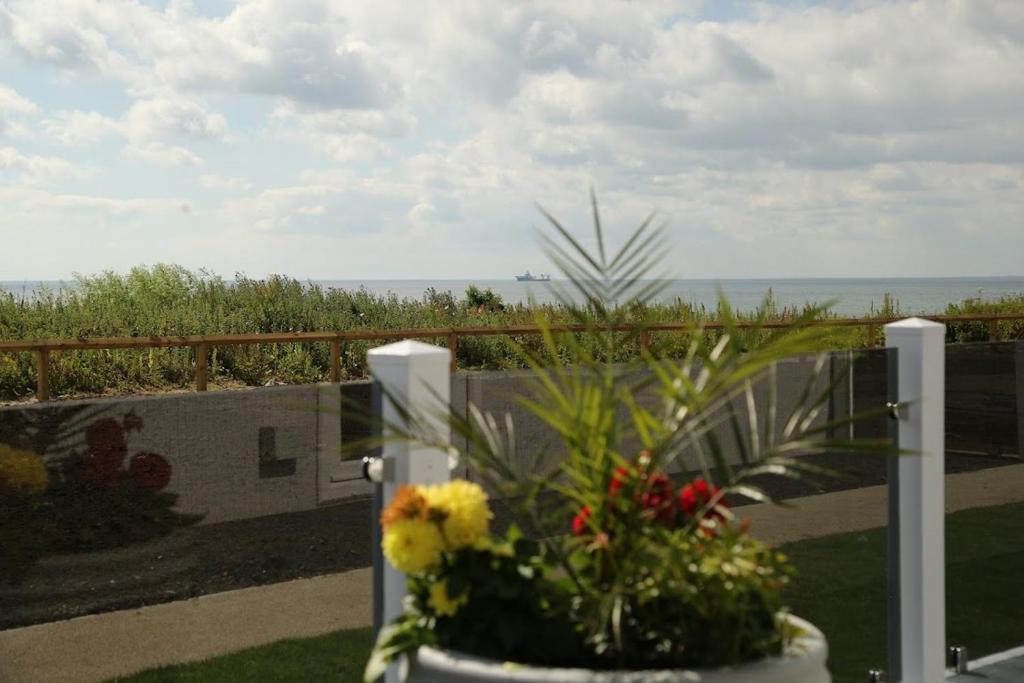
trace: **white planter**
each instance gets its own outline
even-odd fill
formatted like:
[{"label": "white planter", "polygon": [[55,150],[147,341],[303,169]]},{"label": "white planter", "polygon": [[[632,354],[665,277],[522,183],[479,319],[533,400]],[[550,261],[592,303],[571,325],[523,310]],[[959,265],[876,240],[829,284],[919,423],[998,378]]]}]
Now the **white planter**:
[{"label": "white planter", "polygon": [[738,666],[715,669],[642,671],[599,671],[583,669],[548,668],[517,665],[421,646],[416,654],[407,658],[401,679],[411,683],[683,683],[829,683],[831,678],[826,665],[827,647],[824,635],[810,623],[795,617],[788,617],[791,623],[803,631],[782,656],[765,659]]}]

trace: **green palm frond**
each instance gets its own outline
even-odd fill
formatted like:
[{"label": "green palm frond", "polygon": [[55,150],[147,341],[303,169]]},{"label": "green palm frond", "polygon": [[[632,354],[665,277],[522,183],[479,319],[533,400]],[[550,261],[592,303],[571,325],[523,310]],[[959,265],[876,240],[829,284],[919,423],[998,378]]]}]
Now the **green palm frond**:
[{"label": "green palm frond", "polygon": [[[838,452],[893,453],[887,442],[829,438],[867,415],[829,417],[826,407],[847,373],[832,368],[827,356],[816,353],[827,330],[812,324],[827,312],[826,307],[809,307],[786,328],[768,328],[769,299],[751,321],[740,321],[725,297],[720,295],[720,330],[706,330],[695,324],[685,332],[689,342],[680,356],[668,357],[637,344],[649,328],[644,307],[662,291],[668,279],[658,270],[665,259],[666,227],[650,215],[628,234],[619,250],[609,250],[595,196],[591,195],[595,249],[590,250],[553,216],[541,209],[554,234],[542,236],[541,245],[566,280],[552,283],[553,293],[582,333],[560,333],[540,313],[536,319],[542,343],[529,347],[511,340],[512,347],[531,371],[527,391],[513,399],[559,439],[562,451],[557,453],[520,439],[510,413],[493,415],[471,404],[465,414],[437,408],[431,415],[399,404],[385,387],[385,398],[398,407],[398,423],[383,426],[383,433],[349,448],[362,448],[395,440],[412,440],[451,452],[472,465],[472,475],[508,497],[523,523],[540,535],[569,577],[576,581],[569,549],[562,540],[573,511],[600,502],[616,469],[636,461],[639,449],[648,450],[652,469],[699,473],[722,490],[708,505],[713,507],[722,496],[739,495],[758,502],[778,502],[762,485],[764,476],[800,479],[830,475],[801,457],[809,453]],[[808,373],[791,402],[782,402],[779,365],[791,358],[801,358]],[[618,588],[601,597],[609,638],[615,638],[616,600],[626,588]],[[616,364],[617,351],[626,343],[640,346],[639,356]]]},{"label": "green palm frond", "polygon": [[[607,257],[602,223],[595,193],[590,193],[597,253],[593,254],[556,218],[541,207],[540,211],[555,230],[554,237],[542,233],[539,237],[543,249],[577,294],[579,301],[556,284],[554,292],[560,303],[571,311],[588,311],[591,315],[585,316],[584,323],[599,320],[610,322],[621,318],[622,311],[630,305],[649,303],[667,286],[667,278],[664,273],[655,274],[655,270],[666,256],[666,224],[654,225],[655,214],[651,214],[628,236],[623,245],[609,261]],[[625,305],[619,302],[625,298]]]}]

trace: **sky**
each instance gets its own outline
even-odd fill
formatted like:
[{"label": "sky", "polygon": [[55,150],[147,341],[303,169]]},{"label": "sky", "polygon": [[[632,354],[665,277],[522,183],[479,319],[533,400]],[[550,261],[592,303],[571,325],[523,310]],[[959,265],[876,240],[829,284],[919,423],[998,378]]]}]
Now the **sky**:
[{"label": "sky", "polygon": [[593,245],[588,192],[596,191],[609,244],[618,245],[650,212],[669,225],[668,275],[687,278],[1024,275],[1024,3],[1019,0],[788,2],[670,0],[559,2],[336,0],[0,0],[0,280],[57,279],[160,262],[258,278],[273,273],[316,279],[508,278],[524,270],[549,271],[536,236],[547,229],[541,206]]}]

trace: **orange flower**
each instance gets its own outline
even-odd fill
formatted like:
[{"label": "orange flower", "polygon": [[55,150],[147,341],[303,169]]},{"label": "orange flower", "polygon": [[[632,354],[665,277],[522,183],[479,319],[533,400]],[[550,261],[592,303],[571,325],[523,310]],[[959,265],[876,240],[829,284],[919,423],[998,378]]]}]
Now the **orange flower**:
[{"label": "orange flower", "polygon": [[427,501],[415,485],[403,485],[395,493],[390,504],[382,511],[380,521],[382,528],[386,530],[393,522],[402,519],[426,519],[428,512]]}]

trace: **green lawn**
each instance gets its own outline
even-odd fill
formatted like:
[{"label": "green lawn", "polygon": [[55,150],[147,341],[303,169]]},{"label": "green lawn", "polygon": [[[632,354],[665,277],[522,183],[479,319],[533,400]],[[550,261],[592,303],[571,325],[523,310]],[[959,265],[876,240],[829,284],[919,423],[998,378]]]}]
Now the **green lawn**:
[{"label": "green lawn", "polygon": [[[781,548],[793,558],[800,572],[787,598],[795,613],[817,624],[829,637],[830,665],[836,683],[862,683],[869,669],[886,667],[885,529],[875,529],[866,532],[836,535],[787,545]],[[967,645],[972,658],[1024,644],[1024,610],[1017,597],[1024,594],[1024,503],[963,511],[947,517],[947,584],[950,588],[947,605],[948,643]],[[358,681],[371,644],[369,629],[336,632],[319,638],[284,641],[201,662],[151,670],[123,680],[133,683],[156,683],[166,681],[333,681]]]},{"label": "green lawn", "polygon": [[320,681],[338,683],[361,681],[363,669],[372,645],[371,628],[338,631],[323,636],[306,639],[289,639],[200,662],[163,667],[118,680],[135,683],[203,682],[230,683],[280,682],[311,683]]},{"label": "green lawn", "polygon": [[[814,622],[829,639],[830,665],[836,683],[863,683],[870,668],[886,668],[886,529],[877,529],[862,533],[843,534],[786,545],[780,549],[792,556],[800,575],[787,596],[793,612]],[[1018,598],[1024,594],[1024,504],[1014,504],[963,511],[947,517],[946,551],[947,613],[947,643],[967,646],[972,659],[1024,644],[1024,608]]]}]

